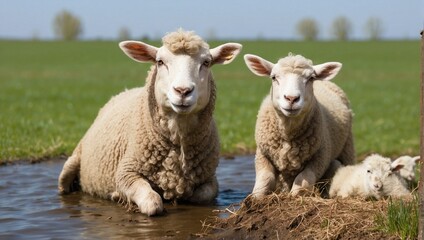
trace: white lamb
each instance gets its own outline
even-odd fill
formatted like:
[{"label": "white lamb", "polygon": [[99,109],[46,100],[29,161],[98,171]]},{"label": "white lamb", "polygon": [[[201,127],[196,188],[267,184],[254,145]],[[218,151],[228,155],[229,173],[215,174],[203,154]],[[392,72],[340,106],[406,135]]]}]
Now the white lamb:
[{"label": "white lamb", "polygon": [[388,158],[383,157],[377,154],[369,155],[361,164],[350,166],[340,167],[332,180],[329,192],[330,198],[339,197],[345,198],[351,196],[357,196],[365,198],[371,198],[373,197],[377,199],[390,196],[397,197],[408,197],[411,195],[402,179],[397,172],[404,166],[393,162]]},{"label": "white lamb", "polygon": [[134,202],[142,213],[149,215],[160,214],[163,210],[162,197],[167,200],[182,200],[201,203],[212,201],[217,195],[218,185],[215,173],[219,157],[219,139],[213,116],[216,94],[215,82],[212,76],[211,67],[216,64],[227,64],[233,61],[241,49],[241,44],[229,43],[210,49],[208,44],[192,32],[180,30],[166,35],[162,40],[164,45],[159,48],[141,42],[125,41],[119,44],[124,53],[136,61],[154,63],[148,75],[145,86],[123,92],[111,99],[100,111],[96,119],[65,164],[59,178],[59,193],[70,193],[73,181],[79,178],[82,191],[104,198],[122,199],[128,202]]},{"label": "white lamb", "polygon": [[255,159],[256,180],[252,195],[260,197],[273,191],[289,192],[293,195],[298,195],[301,190],[310,190],[319,179],[333,176],[327,171],[334,171],[340,163],[344,165],[354,164],[355,157],[352,133],[352,112],[346,95],[338,86],[329,81],[336,76],[343,64],[336,62],[329,62],[314,66],[311,61],[299,55],[290,55],[281,59],[275,64],[255,55],[248,54],[243,57],[248,67],[255,75],[270,77],[272,82],[270,93],[264,100],[260,108],[257,119],[255,136],[257,147]]},{"label": "white lamb", "polygon": [[400,176],[404,178],[408,181],[411,182],[415,180],[415,167],[418,162],[419,164],[420,158],[420,156],[410,157],[412,156],[408,156],[404,155],[406,156],[402,156],[393,161],[394,164],[398,164],[403,165],[403,167],[399,172]]}]

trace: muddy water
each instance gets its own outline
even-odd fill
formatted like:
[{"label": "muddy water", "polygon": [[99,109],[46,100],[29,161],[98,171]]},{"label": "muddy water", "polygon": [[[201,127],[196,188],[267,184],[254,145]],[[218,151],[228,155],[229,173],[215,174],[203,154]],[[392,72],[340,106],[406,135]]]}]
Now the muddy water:
[{"label": "muddy water", "polygon": [[134,239],[187,239],[191,233],[196,233],[202,230],[201,221],[212,215],[217,215],[213,210],[222,209],[233,203],[240,202],[252,189],[254,182],[253,156],[242,156],[231,160],[221,159],[217,172],[220,189],[219,195],[214,206],[177,205],[165,204],[167,215],[158,217],[148,217],[140,214],[127,212],[125,208],[112,202],[96,198],[80,193],[76,193],[64,196],[57,195],[57,178],[64,162],[60,161],[50,161],[32,165],[28,164],[0,167],[0,239],[123,239],[127,238]]}]

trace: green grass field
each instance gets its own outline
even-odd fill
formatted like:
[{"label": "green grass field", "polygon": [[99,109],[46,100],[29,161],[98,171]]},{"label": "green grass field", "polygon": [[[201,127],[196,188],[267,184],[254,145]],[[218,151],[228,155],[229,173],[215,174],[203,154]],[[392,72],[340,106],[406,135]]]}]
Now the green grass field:
[{"label": "green grass field", "polygon": [[[355,115],[353,128],[357,155],[362,156],[372,152],[376,152],[390,156],[419,153],[420,75],[420,41],[360,42],[293,42],[271,41],[241,41],[244,47],[241,55],[231,65],[214,66],[214,74],[218,88],[218,97],[215,115],[219,129],[223,154],[253,153],[255,148],[254,130],[257,111],[262,100],[269,91],[271,80],[254,76],[245,66],[242,55],[248,53],[256,54],[273,61],[291,52],[304,55],[316,64],[328,61],[338,61],[343,63],[343,68],[334,81],[346,91],[350,99]],[[74,147],[93,121],[99,109],[114,95],[127,88],[144,85],[144,81],[149,64],[142,64],[132,61],[120,51],[116,42],[60,42],[0,41],[0,161],[23,159],[38,159],[71,154]],[[223,42],[210,42],[212,48]]]}]

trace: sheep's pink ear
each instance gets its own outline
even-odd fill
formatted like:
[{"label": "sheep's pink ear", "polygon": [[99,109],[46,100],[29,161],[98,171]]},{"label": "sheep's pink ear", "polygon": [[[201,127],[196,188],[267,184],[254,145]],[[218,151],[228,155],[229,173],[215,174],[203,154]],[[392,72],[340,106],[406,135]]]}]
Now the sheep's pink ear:
[{"label": "sheep's pink ear", "polygon": [[119,46],[124,53],[128,56],[134,60],[138,62],[155,62],[156,60],[156,55],[158,48],[155,47],[142,42],[134,41],[123,41],[119,43]]},{"label": "sheep's pink ear", "polygon": [[326,81],[333,79],[338,73],[340,70],[342,66],[342,64],[338,62],[328,62],[326,63],[325,63],[313,66],[314,71],[316,76],[315,75],[315,79],[319,80]]},{"label": "sheep's pink ear", "polygon": [[392,162],[391,165],[391,171],[394,172],[398,171],[404,167],[404,165],[405,164],[401,163],[401,161],[396,160]]},{"label": "sheep's pink ear", "polygon": [[274,64],[258,56],[250,54],[246,54],[245,56],[244,54],[244,59],[247,66],[253,73],[259,76],[270,76],[272,70],[274,66]]},{"label": "sheep's pink ear", "polygon": [[226,43],[212,49],[210,49],[210,52],[212,56],[212,65],[215,64],[226,64],[231,63],[240,52],[242,48],[242,45],[237,43]]}]

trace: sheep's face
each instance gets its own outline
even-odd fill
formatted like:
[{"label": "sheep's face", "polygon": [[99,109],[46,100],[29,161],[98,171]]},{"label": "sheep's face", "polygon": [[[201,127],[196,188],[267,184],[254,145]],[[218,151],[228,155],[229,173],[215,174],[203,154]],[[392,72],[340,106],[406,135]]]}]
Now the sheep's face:
[{"label": "sheep's face", "polygon": [[312,77],[313,71],[312,67],[307,68],[301,73],[297,73],[289,71],[284,71],[284,68],[281,64],[277,63],[273,68],[270,75],[272,82],[271,95],[273,104],[275,109],[276,109],[284,115],[288,117],[295,116],[299,114],[303,111],[307,111],[308,107],[313,95],[312,88]]},{"label": "sheep's face", "polygon": [[[197,112],[204,108],[208,103],[210,99],[212,78],[210,68],[215,64],[227,64],[233,61],[240,51],[242,46],[236,43],[230,43],[224,44],[210,50],[205,42],[194,49],[171,49],[165,46],[158,48],[141,42],[129,41],[120,42],[121,49],[129,56],[135,60],[141,62],[154,62],[157,67],[155,86],[155,95],[158,105],[166,110],[172,111],[178,114],[188,114]],[[184,47],[188,44],[184,43],[179,45]]]},{"label": "sheep's face", "polygon": [[372,165],[366,165],[364,171],[366,171],[366,180],[367,188],[375,195],[381,195],[382,193],[383,187],[383,183],[384,179],[388,177],[392,174],[390,170],[390,165],[384,164],[382,164],[376,167]]},{"label": "sheep's face", "polygon": [[277,111],[287,117],[295,117],[310,110],[311,103],[314,99],[312,87],[312,81],[319,80],[329,80],[336,76],[341,67],[341,64],[336,62],[331,62],[313,66],[311,61],[299,55],[294,56],[292,55],[281,59],[275,64],[272,63],[258,56],[248,54],[244,57],[247,67],[254,73],[259,76],[267,76],[271,78],[272,82],[271,96],[274,107]]},{"label": "sheep's face", "polygon": [[403,169],[402,167],[399,172],[401,177],[402,177],[409,181],[413,181],[415,178],[415,167],[416,163],[418,163],[420,159],[420,156],[413,157],[407,156],[402,156],[393,161],[392,165],[399,165],[397,164],[403,165]]},{"label": "sheep's face", "polygon": [[385,158],[379,155],[374,154],[366,158],[363,163],[363,167],[362,171],[366,172],[366,177],[365,181],[366,187],[374,196],[378,197],[383,195],[384,182],[391,182],[387,180],[393,177],[397,177],[395,173],[401,169],[402,169],[403,165],[396,164],[392,164],[391,160],[389,158]]},{"label": "sheep's face", "polygon": [[161,47],[156,54],[157,73],[156,78],[155,95],[158,102],[162,104],[162,106],[168,109],[172,109],[174,112],[182,114],[199,111],[205,107],[209,101],[210,93],[210,68],[212,61],[212,57],[207,49],[203,49],[197,54],[193,56],[185,54],[175,54],[169,51],[166,47]]}]

